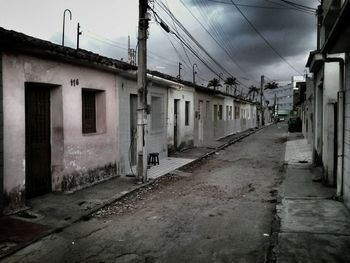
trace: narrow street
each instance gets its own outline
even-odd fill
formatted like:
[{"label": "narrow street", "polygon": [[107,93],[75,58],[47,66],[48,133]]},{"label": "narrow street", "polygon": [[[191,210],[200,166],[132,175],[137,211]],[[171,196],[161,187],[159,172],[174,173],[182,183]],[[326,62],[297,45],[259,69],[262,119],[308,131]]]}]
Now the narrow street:
[{"label": "narrow street", "polygon": [[270,126],[230,146],[222,151],[194,166],[165,177],[151,187],[135,193],[97,212],[85,221],[78,222],[60,232],[49,236],[4,259],[4,262],[264,262],[270,243],[271,225],[276,204],[276,190],[281,182],[283,174],[283,161],[287,128],[284,123]]}]

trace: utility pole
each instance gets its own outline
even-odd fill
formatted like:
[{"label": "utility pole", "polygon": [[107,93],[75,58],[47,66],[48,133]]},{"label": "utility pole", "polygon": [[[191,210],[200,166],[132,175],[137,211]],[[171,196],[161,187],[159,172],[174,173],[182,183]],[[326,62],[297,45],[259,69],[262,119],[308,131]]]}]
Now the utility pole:
[{"label": "utility pole", "polygon": [[196,72],[194,67],[196,66],[198,69],[198,67],[196,63],[194,63],[192,68],[193,70],[193,84],[195,84],[195,75],[198,73]]},{"label": "utility pole", "polygon": [[179,62],[178,71],[179,72],[178,77],[179,81],[181,78],[181,74],[182,66],[181,68],[182,64],[183,63]]},{"label": "utility pole", "polygon": [[146,54],[147,50],[147,32],[149,21],[147,16],[148,0],[139,0],[139,16],[138,39],[138,71],[137,75],[138,95],[137,123],[137,176],[139,181],[146,182],[147,180],[147,116],[148,112],[147,101],[147,58]]},{"label": "utility pole", "polygon": [[82,35],[82,31],[80,31],[80,23],[78,23],[77,26],[77,49],[79,49],[80,35]]},{"label": "utility pole", "polygon": [[263,95],[264,79],[264,75],[262,75],[261,78],[260,96],[260,102],[261,118],[261,126],[265,125],[264,124],[264,117],[263,102]]},{"label": "utility pole", "polygon": [[277,114],[277,95],[275,92],[274,97],[274,117],[276,120]]}]

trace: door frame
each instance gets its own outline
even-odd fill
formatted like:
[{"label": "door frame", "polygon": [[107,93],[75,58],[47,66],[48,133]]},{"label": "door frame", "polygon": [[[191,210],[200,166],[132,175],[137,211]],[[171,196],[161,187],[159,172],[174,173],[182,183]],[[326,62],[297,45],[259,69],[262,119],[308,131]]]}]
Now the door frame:
[{"label": "door frame", "polygon": [[[52,114],[51,103],[51,91],[52,85],[48,84],[26,82],[25,85],[25,147],[25,155],[26,165],[25,167],[26,197],[30,198],[42,195],[48,193],[52,191],[52,173],[51,169],[52,165],[52,150],[51,146],[52,140],[51,135],[52,137],[52,119],[51,112]],[[45,91],[44,98],[45,101],[48,105],[46,109],[47,111],[44,118],[46,118],[47,131],[45,136],[48,138],[46,147],[47,147],[46,151],[48,163],[46,164],[47,174],[41,178],[44,178],[44,185],[40,188],[35,185],[35,179],[31,177],[34,176],[35,171],[34,170],[38,167],[34,167],[30,165],[33,164],[33,160],[37,159],[37,157],[31,155],[31,151],[34,151],[34,146],[32,142],[33,138],[30,138],[30,130],[29,122],[33,119],[30,119],[31,110],[29,109],[31,105],[30,99],[30,93],[35,91],[34,90],[38,90]],[[42,161],[41,157],[39,160]],[[40,167],[40,165],[36,164]]]}]

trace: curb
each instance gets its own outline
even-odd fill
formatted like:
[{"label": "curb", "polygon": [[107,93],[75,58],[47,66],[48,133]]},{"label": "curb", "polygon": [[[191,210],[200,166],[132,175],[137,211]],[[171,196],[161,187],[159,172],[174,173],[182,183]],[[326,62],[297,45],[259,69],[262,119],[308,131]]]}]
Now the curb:
[{"label": "curb", "polygon": [[[156,182],[163,177],[170,174],[170,172],[161,176],[160,176],[155,179],[151,179],[147,182],[139,185],[134,186],[131,190],[122,192],[113,196],[107,200],[96,206],[90,209],[66,223],[61,226],[52,229],[48,231],[28,242],[18,246],[12,250],[7,253],[0,256],[0,260],[1,260],[30,245],[53,233],[58,233],[62,231],[72,225],[87,218],[92,214],[102,208],[127,196],[141,189],[149,186]],[[273,123],[257,128],[237,138],[227,142],[217,147],[213,150],[199,157],[191,162],[184,165],[176,169],[186,168],[188,166],[192,165],[201,161],[204,159],[209,157],[217,152],[222,150],[235,143],[240,141],[245,138],[253,134],[258,132],[263,129],[273,125]]]}]

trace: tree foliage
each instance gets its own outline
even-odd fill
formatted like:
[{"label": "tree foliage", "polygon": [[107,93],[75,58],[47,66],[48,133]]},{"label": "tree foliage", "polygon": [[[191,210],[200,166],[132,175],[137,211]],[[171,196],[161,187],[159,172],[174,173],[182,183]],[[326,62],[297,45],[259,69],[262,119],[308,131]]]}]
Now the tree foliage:
[{"label": "tree foliage", "polygon": [[253,86],[253,85],[249,87],[248,90],[248,94],[246,95],[250,96],[248,95],[252,95],[253,99],[252,98],[253,102],[255,100],[255,96],[259,94],[260,89],[255,86]]},{"label": "tree foliage", "polygon": [[238,78],[232,77],[228,77],[224,82],[224,83],[227,87],[232,89],[233,87],[234,89],[234,94],[236,94],[237,86],[238,88],[239,83],[237,79]]},{"label": "tree foliage", "polygon": [[266,83],[264,88],[265,90],[268,89],[275,89],[279,88],[278,82],[277,84],[275,81],[270,82]]},{"label": "tree foliage", "polygon": [[208,87],[213,87],[214,89],[215,90],[222,86],[219,79],[215,78],[213,78],[213,79],[209,81],[207,87],[210,88]]}]

